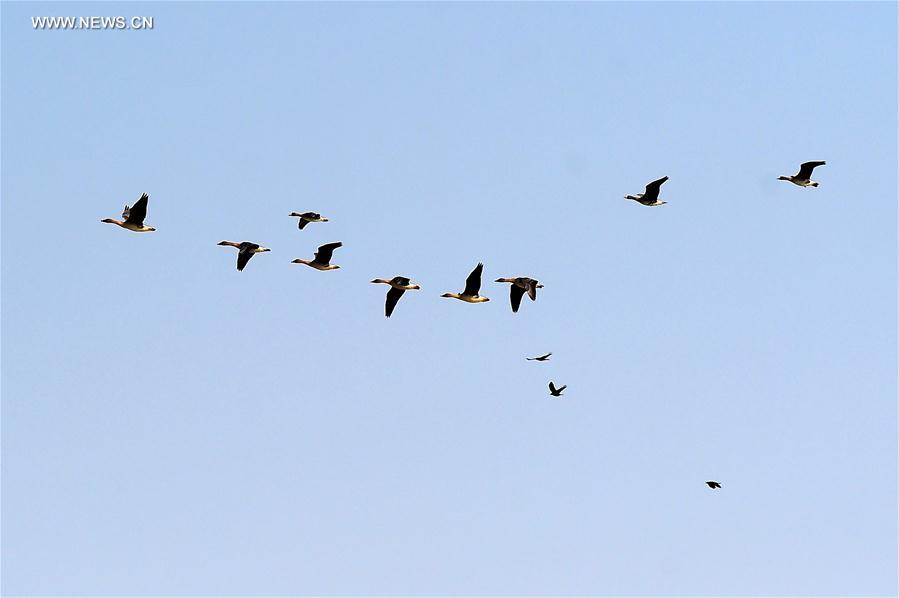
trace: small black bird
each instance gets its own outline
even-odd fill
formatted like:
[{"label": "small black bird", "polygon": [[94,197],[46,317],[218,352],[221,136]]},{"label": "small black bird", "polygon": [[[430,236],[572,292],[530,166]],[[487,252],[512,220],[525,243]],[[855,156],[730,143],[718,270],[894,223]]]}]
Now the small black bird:
[{"label": "small black bird", "polygon": [[567,385],[564,385],[559,388],[556,388],[553,382],[550,380],[549,385],[550,394],[555,397],[559,397],[562,396],[562,392],[567,388]]},{"label": "small black bird", "polygon": [[549,358],[552,354],[551,352],[541,356],[535,357],[526,358],[526,360],[530,360],[543,361],[549,360]]},{"label": "small black bird", "polygon": [[715,481],[707,481],[706,484],[712,489],[719,489],[721,488],[721,484],[719,482]]}]

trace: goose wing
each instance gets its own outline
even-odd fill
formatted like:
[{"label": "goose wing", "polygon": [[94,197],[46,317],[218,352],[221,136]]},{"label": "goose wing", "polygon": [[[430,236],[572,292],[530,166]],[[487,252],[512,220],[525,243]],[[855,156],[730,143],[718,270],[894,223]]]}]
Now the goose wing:
[{"label": "goose wing", "polygon": [[825,161],[810,161],[801,164],[799,172],[796,176],[801,179],[809,179],[811,176],[814,169],[819,166],[827,164]]},{"label": "goose wing", "polygon": [[304,216],[301,216],[298,223],[298,227],[301,231],[309,222]]},{"label": "goose wing", "polygon": [[650,183],[646,185],[644,195],[642,199],[649,201],[649,199],[651,203],[657,200],[660,190],[661,185],[667,181],[669,177],[665,176],[661,178]]},{"label": "goose wing", "polygon": [[148,199],[148,193],[143,193],[140,198],[136,201],[134,205],[129,208],[127,206],[123,213],[123,217],[127,223],[133,224],[137,226],[142,226],[147,213]]},{"label": "goose wing", "polygon": [[385,312],[385,316],[389,318],[393,312],[394,309],[399,300],[406,291],[392,287],[388,291],[386,297]]},{"label": "goose wing", "polygon": [[511,305],[513,313],[517,313],[523,296],[526,290],[516,284],[511,285],[510,295]]},{"label": "goose wing", "polygon": [[410,278],[401,276],[396,276],[390,281],[394,284],[402,285],[407,286],[410,284]]},{"label": "goose wing", "polygon": [[238,271],[242,271],[254,254],[259,245],[251,242],[242,242],[239,246],[239,250],[237,260],[237,267]]},{"label": "goose wing", "polygon": [[549,383],[549,388],[550,392],[554,394],[557,392],[558,392],[555,386],[551,380]]},{"label": "goose wing", "polygon": [[314,262],[325,265],[329,264],[335,249],[342,246],[342,242],[335,242],[320,246],[315,254]]},{"label": "goose wing", "polygon": [[466,284],[462,294],[469,296],[477,296],[481,285],[481,276],[483,268],[483,264],[479,262],[466,279]]}]

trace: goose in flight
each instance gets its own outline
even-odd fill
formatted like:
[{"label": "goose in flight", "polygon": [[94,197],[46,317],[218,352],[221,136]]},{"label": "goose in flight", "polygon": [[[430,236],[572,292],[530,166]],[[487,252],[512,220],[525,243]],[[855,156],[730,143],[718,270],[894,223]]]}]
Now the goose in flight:
[{"label": "goose in flight", "polygon": [[321,271],[332,270],[340,268],[340,265],[329,264],[334,250],[342,246],[342,242],[333,242],[319,247],[315,254],[314,260],[309,261],[296,258],[290,263],[304,264]]},{"label": "goose in flight", "polygon": [[721,484],[719,482],[715,481],[707,481],[706,484],[712,489],[719,489],[721,488]]},{"label": "goose in flight", "polygon": [[483,264],[479,262],[466,279],[466,284],[462,294],[446,292],[440,297],[449,298],[455,298],[470,303],[480,303],[489,301],[489,298],[478,295],[481,284],[481,276],[483,268]]},{"label": "goose in flight", "polygon": [[537,280],[526,277],[517,277],[515,278],[499,278],[494,282],[501,283],[511,283],[510,296],[511,305],[513,313],[517,313],[524,293],[526,292],[532,301],[536,300],[536,290],[544,287]]},{"label": "goose in flight", "polygon": [[540,361],[540,362],[549,360],[549,359],[552,354],[551,352],[549,353],[535,357],[529,357],[525,359],[527,360],[531,360]]},{"label": "goose in flight", "polygon": [[819,166],[825,165],[826,161],[810,161],[801,164],[799,172],[795,175],[778,177],[778,180],[785,180],[802,187],[817,187],[819,183],[811,180],[811,176],[814,169]]},{"label": "goose in flight", "polygon": [[644,193],[635,195],[626,195],[625,199],[635,200],[645,206],[653,207],[663,205],[667,203],[666,201],[660,201],[658,198],[661,185],[667,181],[669,177],[665,176],[646,185]]},{"label": "goose in flight", "polygon": [[268,248],[262,247],[255,243],[245,241],[240,243],[237,243],[225,240],[218,243],[217,245],[234,247],[238,249],[237,264],[237,270],[242,271],[245,267],[252,256],[257,253],[267,252],[272,251]]},{"label": "goose in flight", "polygon": [[119,221],[111,218],[102,219],[101,222],[115,224],[121,227],[134,232],[149,232],[156,231],[156,228],[144,225],[144,220],[146,216],[148,203],[148,193],[143,193],[133,206],[126,205],[122,214],[123,221]]},{"label": "goose in flight", "polygon": [[550,394],[555,397],[561,397],[563,392],[567,387],[567,385],[564,385],[558,388],[555,387],[554,383],[550,380],[549,385]]},{"label": "goose in flight", "polygon": [[301,231],[309,222],[328,222],[329,220],[323,217],[318,213],[312,212],[299,213],[295,212],[290,212],[289,217],[299,217],[298,227]]},{"label": "goose in flight", "polygon": [[406,290],[420,290],[420,286],[416,284],[412,284],[408,277],[397,276],[389,280],[381,279],[374,279],[370,283],[378,283],[387,284],[391,286],[386,295],[385,316],[389,318],[399,300],[403,295]]}]

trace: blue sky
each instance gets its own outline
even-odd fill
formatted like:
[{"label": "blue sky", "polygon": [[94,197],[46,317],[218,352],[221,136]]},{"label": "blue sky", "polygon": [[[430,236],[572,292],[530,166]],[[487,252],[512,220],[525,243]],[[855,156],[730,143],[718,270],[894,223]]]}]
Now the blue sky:
[{"label": "blue sky", "polygon": [[[2,3],[2,590],[7,595],[895,595],[897,553],[896,258],[897,60],[896,3],[403,3],[51,4]],[[156,20],[152,31],[35,31],[30,16],[145,15]],[[153,233],[140,236],[103,223],[146,190]],[[400,274],[414,278],[423,290],[406,294],[389,320],[383,318],[384,287],[367,281]],[[512,315],[502,276],[532,275],[546,286]],[[485,263],[482,306],[438,297],[458,290],[477,261]],[[338,239],[337,271],[321,272],[288,263]],[[273,249],[237,273],[234,249],[215,246],[221,239],[254,241]],[[621,198],[664,174],[666,206],[649,209]],[[775,180],[819,158],[817,190]],[[298,231],[289,211],[318,211],[332,220]],[[570,386],[561,401],[547,397],[549,380]],[[523,359],[548,350],[555,354],[546,364]]]}]

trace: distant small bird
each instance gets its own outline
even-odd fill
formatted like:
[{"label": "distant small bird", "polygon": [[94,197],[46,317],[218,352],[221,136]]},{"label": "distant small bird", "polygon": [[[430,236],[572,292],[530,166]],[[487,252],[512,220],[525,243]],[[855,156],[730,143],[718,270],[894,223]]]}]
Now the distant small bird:
[{"label": "distant small bird", "polygon": [[526,292],[532,301],[536,300],[536,290],[544,287],[537,280],[526,277],[517,277],[515,278],[499,278],[494,282],[501,283],[511,283],[510,296],[511,305],[513,313],[517,313],[524,293]]},{"label": "distant small bird", "polygon": [[547,361],[550,357],[552,354],[551,352],[544,355],[536,357],[530,357],[526,358],[526,360]]},{"label": "distant small bird", "polygon": [[779,176],[777,180],[785,180],[802,187],[817,187],[819,183],[811,180],[811,176],[814,169],[819,166],[825,165],[826,161],[810,161],[801,164],[799,172],[795,175],[787,176]]},{"label": "distant small bird", "polygon": [[706,484],[712,489],[720,489],[721,487],[720,483],[716,481],[707,481]]},{"label": "distant small bird", "polygon": [[122,215],[123,221],[119,221],[111,218],[102,219],[101,222],[115,224],[121,227],[134,232],[151,232],[156,231],[156,228],[144,225],[144,220],[146,216],[148,204],[148,193],[143,193],[133,206],[125,205]]},{"label": "distant small bird", "polygon": [[470,303],[480,303],[489,301],[489,298],[478,295],[481,284],[481,276],[483,268],[483,263],[478,263],[466,280],[466,284],[462,294],[446,292],[440,297],[449,298],[455,298]]},{"label": "distant small bird", "polygon": [[378,283],[387,284],[391,286],[387,293],[385,307],[385,316],[389,319],[397,303],[406,290],[420,290],[420,286],[416,284],[412,284],[408,277],[397,276],[389,280],[379,279],[372,280],[371,283]]},{"label": "distant small bird", "polygon": [[333,242],[319,247],[315,254],[314,260],[309,261],[296,258],[290,263],[304,264],[321,271],[332,270],[340,268],[340,266],[330,264],[333,252],[337,248],[342,247],[342,242]]},{"label": "distant small bird", "polygon": [[665,176],[646,185],[644,193],[635,195],[626,195],[625,199],[635,200],[645,206],[653,207],[663,205],[667,203],[666,201],[660,201],[658,198],[661,185],[666,182],[670,177]]},{"label": "distant small bird", "polygon": [[552,396],[558,397],[562,396],[562,392],[567,388],[567,385],[564,385],[559,388],[555,387],[553,382],[551,380],[549,383],[549,389]]},{"label": "distant small bird", "polygon": [[237,270],[242,271],[252,256],[257,253],[272,251],[269,249],[261,246],[255,243],[245,241],[240,243],[237,243],[229,241],[221,241],[216,245],[234,247],[239,249],[237,260]]},{"label": "distant small bird", "polygon": [[299,217],[298,227],[301,231],[309,222],[328,222],[329,220],[323,217],[318,213],[312,212],[299,213],[295,212],[290,212],[289,217]]}]

